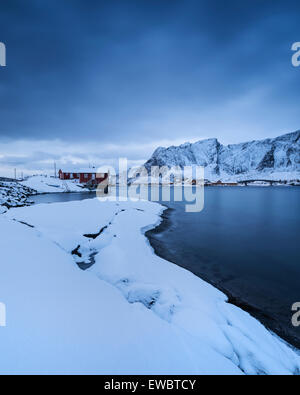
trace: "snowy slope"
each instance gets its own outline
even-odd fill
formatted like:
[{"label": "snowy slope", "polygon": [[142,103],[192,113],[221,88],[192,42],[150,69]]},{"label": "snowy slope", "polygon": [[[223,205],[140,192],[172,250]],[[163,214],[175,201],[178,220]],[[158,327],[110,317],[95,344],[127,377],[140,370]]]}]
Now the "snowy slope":
[{"label": "snowy slope", "polygon": [[33,189],[39,193],[49,193],[70,192],[81,192],[86,190],[79,184],[75,181],[69,180],[61,180],[57,178],[53,178],[45,176],[34,176],[29,178],[25,181],[20,184]]},{"label": "snowy slope", "polygon": [[178,147],[160,148],[156,150],[151,158],[145,165],[149,172],[151,166],[166,166],[171,167],[178,166],[182,168],[186,166],[196,165],[205,167],[205,177],[211,181],[220,180],[228,181],[231,180],[264,179],[271,180],[300,180],[300,131],[288,134],[273,139],[269,139],[225,146],[219,143],[217,139],[211,139],[197,142],[193,144],[187,143]]},{"label": "snowy slope", "polygon": [[[8,326],[0,329],[0,373],[77,373],[130,374],[295,374],[300,373],[300,357],[291,349],[270,333],[257,321],[241,310],[227,303],[226,296],[194,275],[154,255],[143,232],[160,221],[162,206],[149,202],[100,202],[96,199],[79,202],[41,205],[11,210],[0,217],[1,238],[0,243],[1,254],[0,301],[7,304]],[[81,271],[75,263],[89,263],[93,259],[96,265],[86,271]],[[14,244],[19,239],[17,250]]]}]

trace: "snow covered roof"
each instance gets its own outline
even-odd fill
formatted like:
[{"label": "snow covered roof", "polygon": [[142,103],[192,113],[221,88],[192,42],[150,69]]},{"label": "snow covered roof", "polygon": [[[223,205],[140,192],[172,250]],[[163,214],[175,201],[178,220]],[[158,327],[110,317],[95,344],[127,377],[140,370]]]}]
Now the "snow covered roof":
[{"label": "snow covered roof", "polygon": [[95,167],[97,168],[77,169],[69,169],[61,168],[60,170],[64,173],[83,173],[88,174],[93,173],[91,174],[100,173],[108,173],[108,169],[104,167]]}]

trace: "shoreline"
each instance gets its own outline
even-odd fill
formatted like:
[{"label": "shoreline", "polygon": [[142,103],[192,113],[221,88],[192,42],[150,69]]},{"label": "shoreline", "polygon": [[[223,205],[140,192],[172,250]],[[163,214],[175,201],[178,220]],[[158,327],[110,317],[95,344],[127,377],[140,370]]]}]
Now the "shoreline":
[{"label": "shoreline", "polygon": [[[164,215],[162,205],[146,201],[130,202],[105,202],[98,215],[92,215],[100,206],[96,199],[49,205],[38,205],[13,211],[3,217],[2,225],[6,232],[2,243],[12,265],[4,265],[3,283],[10,276],[24,287],[16,295],[9,284],[3,299],[9,302],[10,312],[20,321],[24,315],[24,305],[18,301],[28,294],[29,302],[25,306],[35,316],[25,323],[46,338],[46,344],[53,342],[53,349],[57,344],[57,335],[49,331],[49,322],[41,319],[44,313],[55,328],[67,311],[71,311],[62,332],[59,326],[60,353],[54,353],[60,365],[65,364],[70,369],[77,369],[76,361],[81,361],[81,351],[86,355],[87,346],[91,346],[87,368],[88,373],[100,365],[93,360],[100,354],[95,349],[95,344],[101,351],[107,342],[107,336],[98,336],[106,329],[112,345],[115,345],[116,337],[111,335],[114,329],[119,341],[129,345],[129,351],[135,355],[132,366],[128,369],[127,350],[124,355],[116,347],[116,355],[111,358],[111,346],[106,347],[109,358],[101,358],[104,362],[102,374],[107,366],[107,360],[112,362],[114,370],[116,359],[126,365],[118,367],[124,372],[164,373],[197,374],[242,374],[251,375],[298,374],[300,367],[299,353],[274,334],[269,332],[255,319],[243,311],[228,303],[226,295],[189,271],[160,258],[154,252],[145,235],[149,230],[159,226]],[[86,274],[77,268],[72,251],[76,246],[81,259],[89,258],[90,251],[97,252],[95,263]],[[41,360],[48,369],[57,372],[57,363],[47,366],[49,359],[34,337],[31,344],[38,350],[39,360],[32,360],[32,371],[39,372]],[[17,334],[7,331],[7,336],[13,336],[12,346],[3,356],[13,355],[16,342],[24,343],[22,325],[18,322],[14,325],[21,330]],[[71,356],[71,366],[68,360],[68,348],[70,336],[74,336],[78,357]],[[78,306],[85,315],[83,320],[79,320],[84,327],[77,329]],[[19,239],[25,240],[20,249],[13,249],[17,233]],[[27,349],[20,360],[28,370]],[[58,293],[60,302],[58,311],[56,297],[52,302],[52,295]],[[122,323],[125,328],[120,338],[119,327]],[[87,345],[82,334],[89,333]],[[91,330],[94,334],[95,342],[90,342]],[[41,304],[39,299],[49,301],[49,305]],[[145,345],[145,353],[140,351],[140,344]],[[29,264],[24,266],[24,259],[27,255]],[[35,298],[42,291],[46,297]],[[107,312],[108,320],[103,321],[103,316]],[[144,367],[145,355],[150,356]],[[136,337],[141,338],[141,342],[136,345]],[[11,368],[5,359],[5,369]],[[20,364],[18,368],[23,373],[24,367]],[[31,253],[33,245],[35,252],[32,259]],[[40,267],[41,259],[46,269]],[[10,294],[15,298],[10,303]],[[35,230],[28,228],[29,223]],[[153,349],[157,351],[153,357]]]},{"label": "shoreline", "polygon": [[[199,278],[205,281],[226,295],[229,303],[238,307],[247,312],[262,323],[268,330],[274,333],[293,347],[300,351],[300,339],[289,333],[289,330],[276,321],[276,317],[266,313],[257,305],[249,303],[243,295],[239,292],[230,290],[231,289],[225,287],[213,277],[212,273],[207,272],[202,274],[196,273],[189,267],[179,264],[176,257],[172,256],[168,252],[162,240],[158,240],[151,236],[156,234],[160,234],[169,229],[172,225],[172,214],[176,212],[176,209],[168,207],[164,205],[165,210],[160,215],[161,222],[155,227],[145,232],[145,236],[157,256],[187,270]],[[55,194],[63,195],[68,194],[72,194],[77,195],[83,192],[56,192]],[[53,195],[54,193],[37,193],[34,195],[29,196],[29,199],[36,196],[47,195]],[[93,191],[83,191],[84,193],[93,194]],[[35,205],[35,202],[30,202],[31,204]],[[22,208],[26,206],[18,206]]]},{"label": "shoreline", "polygon": [[276,317],[272,317],[257,306],[255,306],[246,301],[244,297],[240,294],[234,293],[229,289],[224,287],[217,281],[216,281],[208,275],[201,276],[185,266],[181,265],[169,254],[162,241],[159,241],[152,236],[156,234],[161,234],[172,227],[172,222],[171,216],[176,210],[168,207],[161,215],[162,222],[156,227],[146,232],[145,235],[150,245],[153,249],[155,254],[161,258],[170,262],[189,271],[202,280],[205,281],[226,295],[229,303],[247,312],[261,323],[272,333],[278,336],[290,346],[299,352],[300,348],[300,339],[294,337],[276,321]]}]

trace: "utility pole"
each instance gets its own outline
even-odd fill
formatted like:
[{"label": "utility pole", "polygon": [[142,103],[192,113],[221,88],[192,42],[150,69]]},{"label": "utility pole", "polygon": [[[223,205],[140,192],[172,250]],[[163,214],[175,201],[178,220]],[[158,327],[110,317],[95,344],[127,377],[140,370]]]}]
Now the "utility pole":
[{"label": "utility pole", "polygon": [[15,167],[14,172],[14,177],[16,181],[17,179],[17,170]]},{"label": "utility pole", "polygon": [[57,177],[57,173],[56,162],[54,162],[54,176],[55,180]]}]

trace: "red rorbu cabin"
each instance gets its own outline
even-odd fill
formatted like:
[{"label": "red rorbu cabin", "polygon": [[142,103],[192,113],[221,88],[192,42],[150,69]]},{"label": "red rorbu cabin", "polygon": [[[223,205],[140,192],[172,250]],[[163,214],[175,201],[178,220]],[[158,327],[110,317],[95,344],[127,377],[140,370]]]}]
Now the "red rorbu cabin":
[{"label": "red rorbu cabin", "polygon": [[76,172],[72,171],[67,171],[59,170],[59,178],[62,180],[78,180],[78,182],[82,184],[97,185],[107,180],[109,175],[108,172],[97,172],[96,169],[85,169]]}]

